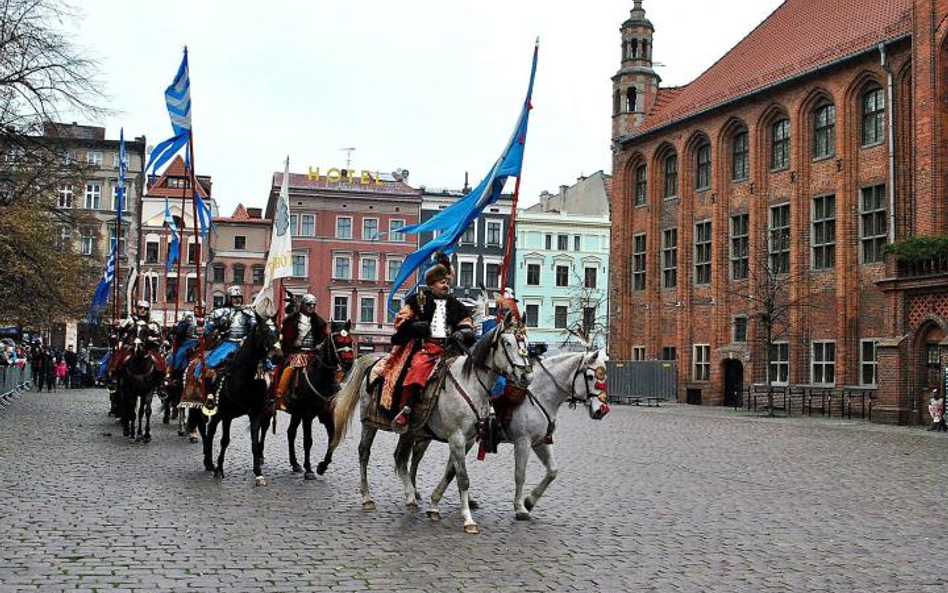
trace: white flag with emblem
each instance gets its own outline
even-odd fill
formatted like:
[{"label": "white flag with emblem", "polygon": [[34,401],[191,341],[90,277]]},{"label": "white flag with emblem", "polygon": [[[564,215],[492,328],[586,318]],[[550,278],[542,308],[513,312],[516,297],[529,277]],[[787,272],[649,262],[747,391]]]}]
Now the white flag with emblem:
[{"label": "white flag with emblem", "polygon": [[265,271],[264,287],[254,300],[254,308],[262,315],[273,317],[276,313],[276,307],[274,293],[274,282],[278,279],[292,276],[293,267],[292,256],[292,245],[290,225],[289,191],[288,187],[289,175],[289,160],[287,156],[279,198],[273,213],[273,224]]}]

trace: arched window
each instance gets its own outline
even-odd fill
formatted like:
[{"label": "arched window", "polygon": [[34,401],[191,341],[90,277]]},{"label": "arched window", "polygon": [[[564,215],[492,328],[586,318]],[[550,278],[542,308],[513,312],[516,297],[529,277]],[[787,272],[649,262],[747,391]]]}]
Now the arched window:
[{"label": "arched window", "polygon": [[614,94],[614,99],[613,112],[615,116],[621,113],[621,102],[622,98],[620,90],[616,90]]},{"label": "arched window", "polygon": [[710,143],[705,142],[696,149],[696,159],[695,188],[698,190],[706,190],[710,188],[711,184],[711,148]]},{"label": "arched window", "polygon": [[865,93],[862,98],[862,147],[870,146],[881,143],[884,139],[885,119],[885,100],[882,88],[873,88]]},{"label": "arched window", "polygon": [[635,59],[638,57],[639,40],[633,39],[630,44],[630,58]]},{"label": "arched window", "polygon": [[835,153],[835,124],[836,118],[834,105],[830,104],[824,104],[816,109],[814,113],[814,132],[813,159],[819,159],[829,157]]},{"label": "arched window", "polygon": [[771,128],[771,171],[777,171],[788,169],[790,165],[790,124],[789,119],[781,119],[773,124]]},{"label": "arched window", "polygon": [[648,41],[644,40],[642,42],[641,55],[643,60],[649,60],[650,58],[648,51],[649,46]]},{"label": "arched window", "polygon": [[628,113],[632,113],[636,111],[637,103],[637,91],[635,87],[629,87],[626,92],[626,101],[627,99],[626,112]]},{"label": "arched window", "polygon": [[749,172],[749,148],[748,133],[746,129],[742,129],[734,134],[731,147],[732,153],[732,181],[741,181],[747,179]]},{"label": "arched window", "polygon": [[678,162],[677,155],[673,154],[668,156],[664,160],[664,175],[663,198],[668,199],[676,197],[678,192]]},{"label": "arched window", "polygon": [[645,165],[639,165],[635,170],[634,197],[634,206],[640,206],[646,204],[647,196],[647,170]]}]

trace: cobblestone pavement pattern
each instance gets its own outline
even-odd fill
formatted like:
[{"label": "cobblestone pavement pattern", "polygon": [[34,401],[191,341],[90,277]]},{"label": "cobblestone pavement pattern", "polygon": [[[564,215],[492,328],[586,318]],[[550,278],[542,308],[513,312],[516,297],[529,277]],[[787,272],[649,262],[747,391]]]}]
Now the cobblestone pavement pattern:
[{"label": "cobblestone pavement pattern", "polygon": [[[472,485],[484,508],[475,512],[482,534],[473,537],[462,533],[455,488],[445,498],[442,524],[404,512],[392,464],[393,436],[378,436],[370,473],[379,510],[367,514],[360,509],[355,430],[325,476],[307,483],[289,470],[283,428],[268,438],[265,470],[270,486],[253,488],[246,420],[234,425],[226,479],[220,482],[202,470],[200,449],[158,422],[151,445],[129,443],[106,414],[104,391],[70,391],[41,395],[30,393],[0,414],[0,591],[229,591],[548,591],[737,592],[741,591],[930,592],[948,590],[948,563],[944,498],[948,487],[948,438],[923,431],[828,420],[767,420],[732,411],[669,406],[656,409],[617,407],[604,422],[594,423],[581,411],[563,411],[556,438],[561,472],[528,524],[513,520],[512,448],[482,463],[471,458]],[[442,472],[446,448],[434,444],[420,479],[427,496]],[[532,459],[528,484],[535,484],[542,472]],[[320,456],[326,439],[320,426],[315,446]]]}]

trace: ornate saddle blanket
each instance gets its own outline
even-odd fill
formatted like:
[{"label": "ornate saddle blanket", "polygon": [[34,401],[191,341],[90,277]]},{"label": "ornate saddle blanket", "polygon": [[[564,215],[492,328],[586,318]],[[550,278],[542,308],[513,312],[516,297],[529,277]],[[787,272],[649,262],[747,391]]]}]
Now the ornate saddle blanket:
[{"label": "ornate saddle blanket", "polygon": [[[408,433],[419,433],[423,431],[443,389],[448,360],[437,366],[426,387],[413,405],[409,421]],[[367,377],[369,391],[372,395],[369,405],[361,407],[361,418],[363,422],[380,430],[390,431],[392,420],[399,410],[387,410],[379,404],[382,397],[384,379],[375,371],[382,366],[381,359],[369,370]]]}]

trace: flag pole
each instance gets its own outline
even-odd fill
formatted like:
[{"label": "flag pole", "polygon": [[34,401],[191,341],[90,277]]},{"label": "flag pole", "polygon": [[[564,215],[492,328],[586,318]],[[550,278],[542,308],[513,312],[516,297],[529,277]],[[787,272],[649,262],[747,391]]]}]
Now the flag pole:
[{"label": "flag pole", "polygon": [[[189,244],[182,240],[186,238],[185,232],[186,228],[186,222],[185,218],[186,208],[186,198],[187,186],[190,182],[187,166],[185,166],[185,182],[182,187],[181,200],[181,229],[179,229],[179,251],[176,272],[178,286],[175,295],[175,305],[173,326],[178,323],[179,314],[180,293],[182,289],[181,282],[182,276],[181,272],[182,260],[185,255],[181,253],[180,244],[185,243],[185,251],[187,251]],[[185,281],[185,291],[186,289],[186,279]]]},{"label": "flag pole", "polygon": [[[202,299],[201,280],[201,259],[202,249],[197,204],[197,194],[199,187],[196,176],[196,165],[194,153],[194,133],[192,128],[189,135],[188,148],[190,159],[190,174],[193,189],[192,200],[193,221],[196,249],[196,256],[195,260],[196,276],[195,314],[199,346],[199,354],[202,373],[206,372],[205,352],[204,329],[204,304]],[[202,399],[206,398],[204,381],[200,379],[199,383]]]},{"label": "flag pole", "polygon": [[507,239],[505,247],[505,252],[503,261],[501,275],[502,273],[500,288],[501,295],[503,295],[507,287],[507,283],[508,273],[512,251],[512,246],[515,239],[515,229],[520,188],[522,175],[516,177],[515,189],[512,200]]}]

